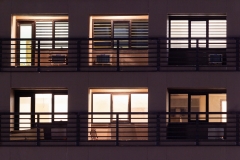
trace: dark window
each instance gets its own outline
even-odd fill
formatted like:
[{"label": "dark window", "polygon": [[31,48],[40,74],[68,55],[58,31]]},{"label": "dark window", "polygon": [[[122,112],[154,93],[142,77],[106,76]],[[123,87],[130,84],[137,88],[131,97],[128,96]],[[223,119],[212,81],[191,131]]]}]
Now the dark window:
[{"label": "dark window", "polygon": [[[169,92],[169,111],[172,112],[178,112],[180,113],[175,113],[170,115],[170,122],[187,122],[196,121],[197,118],[199,121],[216,122],[226,122],[226,118],[225,114],[211,114],[211,112],[226,112],[226,90],[224,89],[216,89],[210,90],[212,89],[200,90],[202,89],[196,90],[192,89],[188,90],[178,89],[170,89]],[[203,112],[201,114],[198,112]]]}]

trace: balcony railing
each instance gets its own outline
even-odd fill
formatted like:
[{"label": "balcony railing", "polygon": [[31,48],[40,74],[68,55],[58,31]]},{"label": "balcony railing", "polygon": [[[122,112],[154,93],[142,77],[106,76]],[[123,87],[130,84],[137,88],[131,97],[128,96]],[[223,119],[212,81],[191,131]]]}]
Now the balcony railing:
[{"label": "balcony railing", "polygon": [[239,51],[239,42],[240,38],[211,38],[207,39],[201,38],[194,38],[190,39],[182,38],[169,38],[127,39],[95,39],[85,38],[73,39],[70,38],[66,39],[0,39],[0,71],[34,71],[38,72],[51,71],[71,71],[75,72],[104,71],[179,71],[239,71],[240,66]]},{"label": "balcony railing", "polygon": [[57,113],[53,114],[47,113],[37,113],[33,114],[27,113],[0,113],[0,146],[93,146],[176,146],[180,145],[189,146],[207,146],[211,145],[222,146],[239,146],[239,141],[240,117],[240,113],[210,112],[197,112],[193,113],[181,112],[161,112],[157,113],[135,112],[123,113]]}]

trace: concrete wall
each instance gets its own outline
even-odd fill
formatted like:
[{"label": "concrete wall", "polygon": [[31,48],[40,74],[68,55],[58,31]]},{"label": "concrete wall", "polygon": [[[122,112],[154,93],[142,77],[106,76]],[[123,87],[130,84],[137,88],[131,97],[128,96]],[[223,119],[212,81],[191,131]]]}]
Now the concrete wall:
[{"label": "concrete wall", "polygon": [[51,159],[58,160],[111,160],[117,159],[132,160],[238,160],[240,155],[238,147],[61,147],[57,148],[51,147],[8,147],[1,147],[0,153],[1,159],[8,160],[14,159],[15,160],[29,159],[40,160],[47,160]]}]

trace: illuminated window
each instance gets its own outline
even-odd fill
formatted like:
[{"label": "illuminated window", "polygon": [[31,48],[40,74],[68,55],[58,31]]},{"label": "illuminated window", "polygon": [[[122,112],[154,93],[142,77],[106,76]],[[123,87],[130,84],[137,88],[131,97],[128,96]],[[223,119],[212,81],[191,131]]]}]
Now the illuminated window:
[{"label": "illuminated window", "polygon": [[[226,41],[224,38],[226,38],[226,31],[227,25],[226,16],[169,16],[169,33],[168,33],[170,38],[185,38],[187,39],[171,40],[170,43],[170,48],[196,48],[197,44],[196,38],[200,38],[198,42],[198,46],[201,48],[226,48]],[[214,40],[210,38],[223,38],[223,39]]]},{"label": "illuminated window", "polygon": [[[15,91],[15,113],[20,113],[19,118],[15,117],[16,121],[19,121],[19,125],[17,122],[15,125],[15,129],[23,130],[28,129],[29,129],[36,126],[34,125],[39,122],[40,123],[48,123],[60,121],[67,121],[68,119],[68,115],[66,114],[60,114],[63,113],[67,113],[68,111],[68,98],[67,91]],[[22,113],[30,113],[28,114],[20,114]]]},{"label": "illuminated window", "polygon": [[[131,113],[138,112],[148,112],[148,94],[146,93],[116,93],[112,92],[110,93],[93,93],[92,96],[92,106],[93,118],[92,122],[95,123],[108,123],[115,122],[117,119],[117,114],[114,114],[115,112],[119,112],[123,113],[118,115],[118,120],[121,121],[136,123],[141,122],[147,122],[147,115],[143,114],[131,114],[130,116],[129,112],[133,112]],[[102,114],[97,114],[97,113],[101,113]],[[110,113],[112,114],[107,114]]]}]

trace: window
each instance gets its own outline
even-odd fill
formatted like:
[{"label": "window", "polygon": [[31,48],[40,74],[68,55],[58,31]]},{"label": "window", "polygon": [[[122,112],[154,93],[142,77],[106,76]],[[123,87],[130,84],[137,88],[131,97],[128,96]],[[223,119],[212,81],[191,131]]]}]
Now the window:
[{"label": "window", "polygon": [[226,16],[222,15],[222,16],[180,16],[174,15],[176,16],[169,16],[168,31],[168,35],[169,39],[168,44],[169,51],[168,60],[168,65],[193,65],[191,66],[197,65],[201,66],[202,65],[206,66],[207,65],[226,65],[227,61],[226,56],[226,49],[227,45],[226,38],[226,26],[227,28]]},{"label": "window", "polygon": [[[130,115],[129,112],[148,112],[148,94],[146,93],[119,93],[110,92],[106,93],[93,93],[92,96],[92,112],[95,113],[102,112],[107,113],[105,114],[94,114],[92,122],[95,123],[110,123],[115,122],[117,118],[117,114],[113,114],[116,112],[120,112],[123,114],[119,114],[118,120],[124,122],[138,123],[141,122],[147,122],[147,115],[141,114],[134,114]],[[110,114],[106,114],[108,113],[112,113]]]},{"label": "window", "polygon": [[[50,39],[59,38],[68,38],[68,21],[60,21],[50,20],[52,21],[46,20],[42,20],[44,21],[37,21],[35,22],[36,28],[36,38],[52,38]],[[41,49],[58,48],[68,48],[68,42],[66,41],[54,41],[50,40],[48,41],[42,41],[41,44]]]},{"label": "window", "polygon": [[[227,110],[226,99],[226,90],[224,89],[218,89],[210,90],[212,89],[200,90],[195,89],[197,90],[192,89],[188,90],[176,89],[169,89],[169,111],[172,112],[179,112],[178,114],[174,114],[176,113],[170,115],[170,122],[186,122],[195,121],[198,119],[199,121],[216,122],[226,122],[226,114],[211,114],[211,112],[226,112]],[[198,112],[204,112],[202,113],[197,115]],[[192,112],[196,112],[192,114],[187,114]]]},{"label": "window", "polygon": [[132,40],[128,40],[128,38],[148,38],[148,20],[145,15],[144,18],[140,18],[143,16],[136,16],[135,15],[136,19],[132,19],[130,18],[134,16],[124,16],[126,17],[121,19],[117,17],[119,16],[113,16],[111,17],[116,19],[93,19],[92,30],[92,37],[95,38],[99,38],[99,40],[95,40],[94,40],[93,44],[93,48],[113,48],[111,47],[117,48],[117,40],[100,40],[102,38],[123,38],[123,40],[119,40],[119,48],[147,48],[148,46],[148,41],[146,40],[140,40],[136,39]]},{"label": "window", "polygon": [[[57,114],[60,113],[64,113],[68,112],[68,98],[67,91],[15,91],[15,113],[20,113],[19,117],[15,115],[15,120],[19,122],[15,124],[15,129],[24,130],[29,129],[33,127],[35,127],[35,125],[38,121],[39,119],[39,123],[50,123],[60,121],[67,121],[69,115],[65,114]],[[22,113],[30,113],[28,114],[20,114]],[[36,114],[38,113],[44,113],[42,114]],[[56,115],[54,114],[57,113]]]},{"label": "window", "polygon": [[[168,48],[195,48],[197,47],[197,43],[196,39],[199,38],[198,45],[198,47],[203,48],[226,48],[226,28],[227,24],[226,20],[226,16],[169,16],[169,33],[168,33],[170,38],[183,38],[185,39],[171,40],[169,44],[171,46]],[[222,39],[210,39],[212,38],[224,38]]]}]

